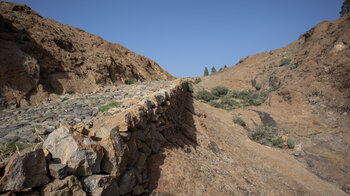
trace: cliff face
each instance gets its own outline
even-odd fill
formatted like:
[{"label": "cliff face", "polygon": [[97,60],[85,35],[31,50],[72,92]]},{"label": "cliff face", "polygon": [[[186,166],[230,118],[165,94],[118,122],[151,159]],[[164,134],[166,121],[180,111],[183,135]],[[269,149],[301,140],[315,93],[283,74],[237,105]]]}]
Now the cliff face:
[{"label": "cliff face", "polygon": [[0,97],[1,106],[12,106],[10,105],[22,106],[31,103],[38,103],[50,94],[81,93],[91,92],[105,85],[125,83],[129,79],[133,80],[172,79],[175,78],[165,71],[155,62],[143,56],[134,53],[120,45],[108,42],[97,36],[88,33],[80,29],[61,24],[51,19],[44,18],[27,6],[23,5],[5,2],[0,2]]}]

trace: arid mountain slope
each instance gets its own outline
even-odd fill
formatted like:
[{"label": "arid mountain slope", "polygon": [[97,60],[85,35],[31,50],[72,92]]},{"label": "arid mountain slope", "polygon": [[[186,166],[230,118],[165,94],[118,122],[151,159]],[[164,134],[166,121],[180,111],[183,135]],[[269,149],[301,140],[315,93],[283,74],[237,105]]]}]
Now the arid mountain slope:
[{"label": "arid mountain slope", "polygon": [[169,79],[175,78],[160,67],[157,63],[143,56],[134,53],[120,45],[108,42],[97,36],[88,33],[80,29],[61,24],[51,19],[44,18],[27,6],[23,5],[0,1],[0,100],[1,106],[7,106],[14,105],[19,106],[28,104],[26,102],[34,103],[47,97],[51,93],[59,94],[72,93],[84,93],[94,91],[100,86],[124,83],[128,79],[136,80]]},{"label": "arid mountain slope", "polygon": [[247,137],[247,131],[242,127],[232,123],[232,115],[224,110],[215,108],[195,100],[194,102],[188,101],[187,112],[185,116],[183,132],[186,138],[177,138],[177,141],[181,141],[184,143],[183,148],[170,144],[162,149],[162,153],[152,155],[148,162],[150,183],[150,188],[154,189],[151,195],[346,195],[342,190],[331,184],[319,178],[310,172],[300,163],[282,149],[267,147],[252,141]]},{"label": "arid mountain slope", "polygon": [[[350,14],[332,22],[327,21],[321,23],[284,48],[247,57],[234,66],[202,79],[198,84],[189,85],[183,81],[157,81],[115,87],[107,85],[123,83],[128,79],[140,80],[147,79],[169,79],[174,78],[152,61],[142,56],[133,53],[117,44],[109,43],[96,36],[40,16],[27,6],[4,2],[0,2],[0,84],[1,106],[35,104],[39,100],[54,97],[54,94],[77,93],[72,96],[63,96],[49,104],[0,110],[3,122],[0,126],[1,144],[9,152],[0,163],[0,194],[26,194],[37,195],[41,193],[64,194],[102,195],[103,191],[112,191],[108,195],[315,195],[343,195],[350,194],[350,27]],[[265,98],[264,103],[228,110],[215,108],[196,99],[191,93],[194,88],[194,95],[201,89],[209,89],[221,85],[233,90],[248,90],[256,92]],[[258,144],[247,135],[258,126],[275,128],[281,137],[294,139],[296,145],[289,149],[285,143],[281,148]],[[47,171],[48,165],[58,164],[67,170],[60,178],[55,171]],[[19,153],[17,144],[33,144],[35,150]],[[246,125],[233,123],[233,117],[241,117]],[[42,164],[33,164],[27,161],[32,159]],[[95,92],[90,94],[80,95],[86,92]],[[16,146],[12,150],[8,146]]]},{"label": "arid mountain slope", "polygon": [[202,77],[202,82],[194,86],[195,92],[201,89],[210,89],[221,84],[233,90],[248,90],[267,95],[265,102],[260,106],[252,106],[229,111],[234,115],[242,117],[252,128],[257,124],[264,124],[264,114],[268,114],[275,122],[275,126],[279,129],[280,133],[296,139],[297,147],[294,151],[285,151],[294,155],[297,160],[304,164],[306,168],[324,180],[331,182],[349,193],[350,189],[350,14],[332,22],[328,21],[322,22],[301,36],[298,40],[283,48],[246,57],[236,65],[207,77]]},{"label": "arid mountain slope", "polygon": [[[309,97],[309,93],[316,91],[319,93],[325,92],[322,99],[327,106],[327,108],[340,113],[350,111],[350,105],[349,101],[350,93],[350,14],[332,22],[326,21],[322,22],[301,36],[298,40],[283,48],[246,57],[233,67],[226,69],[211,76],[203,78],[203,86],[210,88],[219,85],[223,85],[233,89],[241,90],[239,89],[255,90],[255,84],[260,84],[262,91],[267,90],[272,88],[276,90],[282,91],[286,88],[291,88],[285,90],[292,90]],[[287,65],[281,65],[281,59],[289,59],[292,61]]]}]

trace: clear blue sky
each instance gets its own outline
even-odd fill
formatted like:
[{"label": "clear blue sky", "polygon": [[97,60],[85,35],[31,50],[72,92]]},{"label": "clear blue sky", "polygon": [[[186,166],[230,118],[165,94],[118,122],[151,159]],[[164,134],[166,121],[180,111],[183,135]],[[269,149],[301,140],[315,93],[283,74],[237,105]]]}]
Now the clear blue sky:
[{"label": "clear blue sky", "polygon": [[14,2],[27,4],[41,15],[72,26],[80,28],[90,33],[98,35],[107,41],[119,43],[131,50],[154,60],[172,75],[182,77],[202,75],[205,66],[214,66],[218,69],[224,65],[232,66],[245,56],[283,47],[296,39],[303,33],[324,20],[334,20],[339,17],[339,13],[343,0],[122,0],[103,0],[99,1],[91,0],[59,0],[55,1],[43,0],[14,0]]}]

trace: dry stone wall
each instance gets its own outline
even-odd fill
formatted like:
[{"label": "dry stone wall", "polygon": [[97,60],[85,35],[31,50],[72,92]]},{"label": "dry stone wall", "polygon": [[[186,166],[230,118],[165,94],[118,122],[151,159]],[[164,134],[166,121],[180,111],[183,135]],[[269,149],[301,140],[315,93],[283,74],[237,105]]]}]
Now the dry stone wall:
[{"label": "dry stone wall", "polygon": [[[153,154],[160,153],[161,149],[168,143],[181,144],[174,135],[180,135],[184,118],[182,114],[185,112],[187,103],[191,98],[187,82],[177,80],[156,92],[150,94],[130,107],[117,113],[102,116],[95,121],[91,127],[80,123],[74,126],[64,125],[53,131],[43,143],[42,148],[34,149],[14,155],[5,163],[0,164],[1,171],[0,190],[4,193],[20,191],[25,191],[34,195],[124,195],[128,194],[135,195],[148,194],[149,190],[149,175],[147,165],[148,158]],[[36,159],[35,167],[25,160]]]}]

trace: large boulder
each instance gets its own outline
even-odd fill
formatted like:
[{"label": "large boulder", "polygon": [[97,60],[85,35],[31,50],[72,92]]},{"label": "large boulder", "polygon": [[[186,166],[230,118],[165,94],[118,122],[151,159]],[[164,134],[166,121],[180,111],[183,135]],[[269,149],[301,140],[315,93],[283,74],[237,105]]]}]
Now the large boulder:
[{"label": "large boulder", "polygon": [[101,161],[104,154],[101,146],[89,138],[77,132],[71,131],[68,127],[62,126],[51,133],[48,137],[44,143],[43,147],[49,151],[54,161],[68,166],[68,174],[71,174],[79,176],[86,176],[90,175],[94,173],[100,173]]},{"label": "large boulder", "polygon": [[16,191],[17,190],[21,190],[41,186],[49,182],[49,178],[47,175],[47,168],[44,153],[42,149],[37,149],[32,151],[26,150],[19,154],[11,157],[5,169],[4,174],[0,181],[0,190],[3,191],[12,190]]},{"label": "large boulder", "polygon": [[89,195],[96,196],[111,196],[109,195],[118,196],[119,194],[119,188],[117,183],[115,177],[108,175],[91,175],[93,176],[86,177],[82,179],[85,189],[88,193]]},{"label": "large boulder", "polygon": [[73,196],[71,195],[78,196],[86,196],[86,194],[83,190],[81,183],[77,178],[76,176],[69,176],[61,180],[60,179],[56,179],[52,182],[44,186],[41,190],[41,195],[44,196]]}]

